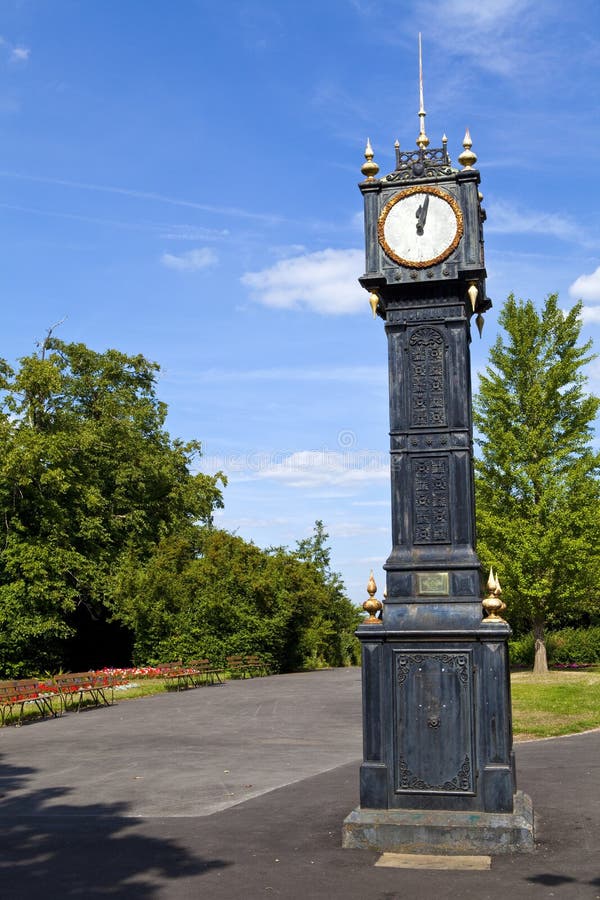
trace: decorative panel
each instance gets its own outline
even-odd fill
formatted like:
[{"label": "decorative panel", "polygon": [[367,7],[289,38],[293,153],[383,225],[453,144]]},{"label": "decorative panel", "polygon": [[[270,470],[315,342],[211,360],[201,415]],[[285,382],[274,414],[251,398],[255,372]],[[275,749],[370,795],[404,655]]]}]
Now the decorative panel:
[{"label": "decorative panel", "polygon": [[447,426],[447,414],[445,392],[444,338],[438,330],[427,326],[414,331],[409,340],[410,380],[411,395],[410,406],[410,427]]},{"label": "decorative panel", "polygon": [[472,659],[470,651],[432,650],[398,650],[394,652],[395,760],[395,792],[400,793],[447,793],[468,795],[475,793],[475,763],[473,749],[473,690]]},{"label": "decorative panel", "polygon": [[450,543],[450,525],[449,510],[450,506],[449,487],[449,466],[447,457],[413,457],[411,461],[412,473],[414,519],[414,544]]}]

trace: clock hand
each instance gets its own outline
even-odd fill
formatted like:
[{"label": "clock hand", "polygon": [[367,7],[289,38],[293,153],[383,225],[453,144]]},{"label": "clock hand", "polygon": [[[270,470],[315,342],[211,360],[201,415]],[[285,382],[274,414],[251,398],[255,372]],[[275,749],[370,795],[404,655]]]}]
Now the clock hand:
[{"label": "clock hand", "polygon": [[425,198],[421,206],[420,205],[415,214],[418,220],[417,222],[416,229],[418,235],[423,235],[425,222],[426,222],[428,208],[429,202],[429,194],[426,194]]}]

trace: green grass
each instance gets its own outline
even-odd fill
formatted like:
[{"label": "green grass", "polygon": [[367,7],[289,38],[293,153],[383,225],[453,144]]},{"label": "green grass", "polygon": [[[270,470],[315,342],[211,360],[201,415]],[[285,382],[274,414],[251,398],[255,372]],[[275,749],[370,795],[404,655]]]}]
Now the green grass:
[{"label": "green grass", "polygon": [[555,671],[543,676],[537,676],[527,672],[512,673],[511,681],[513,716],[513,728],[515,739],[520,740],[557,736],[600,727],[600,666],[581,671]]}]

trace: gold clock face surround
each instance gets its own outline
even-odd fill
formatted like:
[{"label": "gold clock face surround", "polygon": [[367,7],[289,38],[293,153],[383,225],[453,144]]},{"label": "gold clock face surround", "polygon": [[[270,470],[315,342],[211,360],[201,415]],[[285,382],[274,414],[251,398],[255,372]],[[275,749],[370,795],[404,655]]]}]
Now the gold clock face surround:
[{"label": "gold clock face surround", "polygon": [[[411,268],[427,268],[443,261],[455,250],[463,234],[464,229],[462,212],[458,203],[454,197],[442,189],[429,185],[416,185],[398,193],[387,202],[380,215],[378,222],[378,238],[381,246],[388,257],[403,266]],[[426,225],[427,211],[432,198],[436,198],[433,202],[444,221],[438,245],[433,249],[433,254],[424,259],[416,258],[417,254],[409,255],[398,247],[398,235],[392,236],[390,226],[404,207],[410,207],[408,214],[410,217],[421,196],[421,205],[414,210],[415,218],[409,219],[414,225],[416,235],[423,235]],[[425,205],[425,213],[423,218],[418,217]],[[421,231],[419,232],[419,223],[421,223]]]}]

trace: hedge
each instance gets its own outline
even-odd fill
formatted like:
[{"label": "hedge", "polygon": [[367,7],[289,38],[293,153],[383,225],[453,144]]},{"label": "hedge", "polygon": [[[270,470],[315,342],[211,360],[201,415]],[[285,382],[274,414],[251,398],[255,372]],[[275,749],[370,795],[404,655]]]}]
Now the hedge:
[{"label": "hedge", "polygon": [[[546,634],[546,646],[549,665],[560,665],[600,663],[600,625],[588,628],[567,628]],[[529,667],[533,666],[534,656],[534,639],[531,633],[523,637],[509,642],[509,656],[511,665]]]}]

